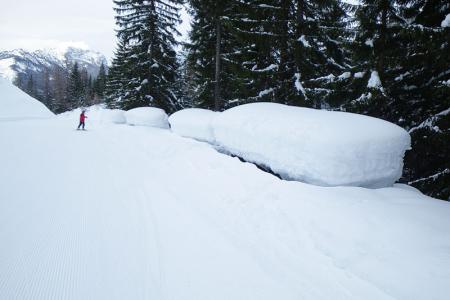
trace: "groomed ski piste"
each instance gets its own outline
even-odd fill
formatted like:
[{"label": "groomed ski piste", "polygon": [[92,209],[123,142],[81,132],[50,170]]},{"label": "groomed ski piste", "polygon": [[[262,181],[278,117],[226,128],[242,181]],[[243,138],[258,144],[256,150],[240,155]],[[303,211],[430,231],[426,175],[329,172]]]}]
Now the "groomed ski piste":
[{"label": "groomed ski piste", "polygon": [[36,102],[2,80],[0,89],[0,299],[305,299],[448,299],[450,292],[450,203],[423,196],[419,191],[401,184],[374,189],[351,186],[325,187],[280,179],[236,158],[220,153],[211,144],[180,136],[169,129],[126,124],[120,112],[92,108],[87,113],[87,132],[77,131],[79,111],[53,116]]}]

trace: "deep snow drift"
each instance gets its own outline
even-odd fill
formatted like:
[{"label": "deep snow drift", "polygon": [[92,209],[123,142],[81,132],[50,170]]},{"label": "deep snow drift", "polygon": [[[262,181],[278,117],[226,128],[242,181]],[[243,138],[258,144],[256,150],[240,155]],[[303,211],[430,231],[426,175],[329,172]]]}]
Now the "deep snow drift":
[{"label": "deep snow drift", "polygon": [[447,299],[450,292],[450,203],[429,198],[404,185],[380,189],[345,187],[328,188],[281,180],[237,159],[219,153],[209,144],[179,137],[168,130],[148,127],[120,125],[99,121],[94,115],[88,119],[86,132],[72,130],[78,122],[79,112],[75,111],[53,119],[0,122],[0,139],[9,145],[0,149],[0,299],[224,299],[244,300],[303,299],[409,299]]},{"label": "deep snow drift", "polygon": [[55,115],[49,110],[39,101],[31,97],[16,87],[8,80],[0,76],[0,120],[18,120],[34,118],[49,118]]},{"label": "deep snow drift", "polygon": [[158,108],[148,107],[140,107],[129,110],[125,112],[125,116],[127,124],[131,125],[146,126],[161,128],[169,128],[168,117],[164,110]]},{"label": "deep snow drift", "polygon": [[273,103],[254,103],[231,108],[215,118],[213,125],[216,143],[226,151],[250,161],[267,167],[284,178],[325,186],[357,186],[374,188],[391,186],[401,177],[403,166],[403,159],[405,151],[410,148],[410,135],[398,126],[382,120],[361,115],[341,112],[334,112],[282,105]]},{"label": "deep snow drift", "polygon": [[169,122],[171,126],[171,130],[181,136],[192,138],[202,141],[206,141],[214,145],[215,141],[212,125],[213,119],[219,115],[219,113],[210,110],[194,108],[190,109],[184,109],[174,113],[169,118]]},{"label": "deep snow drift", "polygon": [[117,109],[107,109],[103,108],[100,106],[93,106],[88,109],[87,113],[89,116],[89,118],[97,122],[106,123],[121,124],[126,124],[125,111]]}]

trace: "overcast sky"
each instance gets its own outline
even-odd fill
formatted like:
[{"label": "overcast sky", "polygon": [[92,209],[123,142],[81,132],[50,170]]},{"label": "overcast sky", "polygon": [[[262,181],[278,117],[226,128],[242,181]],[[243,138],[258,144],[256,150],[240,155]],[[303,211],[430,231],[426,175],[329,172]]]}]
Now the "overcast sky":
[{"label": "overcast sky", "polygon": [[[0,49],[7,50],[22,48],[33,50],[49,47],[56,47],[60,44],[72,43],[76,45],[86,47],[104,54],[110,59],[116,44],[113,4],[112,0],[0,0]],[[181,30],[186,32],[189,21],[185,13],[183,13],[185,22],[181,26]]]}]

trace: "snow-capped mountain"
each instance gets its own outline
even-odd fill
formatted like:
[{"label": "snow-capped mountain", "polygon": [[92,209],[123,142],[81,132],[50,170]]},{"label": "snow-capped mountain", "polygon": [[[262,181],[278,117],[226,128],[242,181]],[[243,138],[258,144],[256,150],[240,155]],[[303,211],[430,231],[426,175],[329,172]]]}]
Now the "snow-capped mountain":
[{"label": "snow-capped mountain", "polygon": [[62,47],[30,51],[22,49],[17,49],[10,51],[0,51],[0,76],[13,80],[19,74],[36,77],[43,73],[56,67],[62,68],[67,70],[77,61],[81,69],[84,67],[91,76],[96,77],[102,63],[107,64],[105,56],[100,53],[95,51],[67,46],[69,47]]}]

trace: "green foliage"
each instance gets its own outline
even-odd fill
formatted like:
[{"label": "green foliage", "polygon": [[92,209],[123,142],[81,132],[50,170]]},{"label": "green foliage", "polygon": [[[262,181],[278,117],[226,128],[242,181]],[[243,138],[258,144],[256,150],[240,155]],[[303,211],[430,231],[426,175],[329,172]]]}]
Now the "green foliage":
[{"label": "green foliage", "polygon": [[162,108],[168,111],[173,111],[176,106],[176,97],[177,93],[174,89],[177,78],[177,70],[178,64],[174,48],[177,44],[174,36],[177,32],[175,27],[179,21],[178,11],[181,0],[151,0],[147,1],[137,0],[115,0],[116,23],[119,27],[118,33],[119,41],[118,47],[106,86],[106,99],[109,106],[127,109],[142,106],[154,106]]},{"label": "green foliage", "polygon": [[86,106],[86,93],[85,95],[86,87],[83,81],[81,72],[80,72],[78,63],[75,63],[69,75],[67,90],[68,105],[68,109],[74,109],[78,107]]},{"label": "green foliage", "polygon": [[[353,61],[354,71],[366,72],[364,80],[353,77],[345,83],[346,90],[345,97],[350,98],[344,106],[346,110],[382,118],[395,123],[411,131],[413,149],[407,153],[405,161],[405,172],[403,180],[419,187],[424,192],[435,197],[446,199],[450,196],[448,186],[450,179],[449,155],[448,121],[443,122],[449,117],[441,114],[450,108],[450,28],[441,28],[441,22],[450,11],[450,5],[445,1],[405,0],[392,1],[378,0],[365,0],[356,12],[358,26],[355,40],[352,45],[354,50]],[[366,84],[372,71],[377,71],[382,84],[377,87],[370,87]],[[441,123],[430,127],[435,122]]]}]

